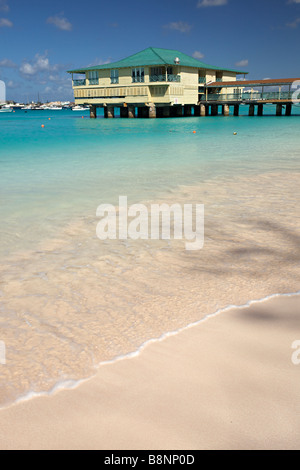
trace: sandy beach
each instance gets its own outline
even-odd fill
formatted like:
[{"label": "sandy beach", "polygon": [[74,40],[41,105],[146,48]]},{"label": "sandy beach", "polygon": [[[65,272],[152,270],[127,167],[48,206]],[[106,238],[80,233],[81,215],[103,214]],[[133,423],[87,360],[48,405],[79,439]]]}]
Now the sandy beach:
[{"label": "sandy beach", "polygon": [[100,367],[97,375],[74,389],[61,391],[51,396],[37,397],[2,410],[0,414],[0,449],[103,449],[107,450],[144,449],[150,450],[177,449],[298,449],[300,444],[300,402],[299,397],[300,367],[292,363],[292,342],[300,339],[299,322],[300,295],[275,297],[266,301],[254,303],[247,308],[237,308],[221,313],[165,339],[148,344],[137,357],[127,358]]}]

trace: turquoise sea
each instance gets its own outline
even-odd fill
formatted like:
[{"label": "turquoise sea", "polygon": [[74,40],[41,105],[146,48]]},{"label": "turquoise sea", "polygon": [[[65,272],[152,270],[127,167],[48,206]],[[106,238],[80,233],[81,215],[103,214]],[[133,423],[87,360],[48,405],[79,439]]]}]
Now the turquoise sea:
[{"label": "turquoise sea", "polygon": [[[263,117],[247,117],[248,107],[241,107],[240,117],[228,116],[157,119],[89,119],[89,114],[69,111],[20,111],[0,114],[0,257],[0,340],[6,344],[6,365],[0,365],[0,404],[5,405],[21,397],[52,390],[59,384],[71,384],[94,373],[100,363],[137,350],[143,342],[198,320],[217,309],[277,293],[296,292],[296,285],[292,282],[299,265],[298,258],[283,264],[283,249],[297,251],[294,242],[299,224],[296,192],[299,187],[300,153],[300,107],[294,106],[292,117],[275,117],[275,107],[268,106]],[[127,195],[130,204],[148,201],[197,202],[207,204],[209,250],[196,258],[169,243],[100,242],[96,237],[96,208],[103,203],[118,204],[119,195]],[[253,249],[255,243],[267,246],[270,251],[249,252],[241,265],[242,254],[227,255],[239,240],[247,240]],[[268,231],[255,227],[259,242],[249,238],[249,222],[258,212],[261,218],[277,227]],[[217,248],[222,250],[222,240],[226,240],[226,257],[217,256]],[[249,279],[254,260],[254,255],[258,272]],[[284,239],[279,237],[279,227],[290,235]],[[217,236],[212,233],[215,220],[218,224]],[[281,268],[268,270],[273,261]]]}]

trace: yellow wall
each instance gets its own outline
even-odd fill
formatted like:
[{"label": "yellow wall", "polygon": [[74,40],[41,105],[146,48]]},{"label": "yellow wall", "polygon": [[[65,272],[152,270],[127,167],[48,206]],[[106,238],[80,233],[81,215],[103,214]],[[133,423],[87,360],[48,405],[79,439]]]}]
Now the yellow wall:
[{"label": "yellow wall", "polygon": [[[132,68],[123,68],[119,69],[119,84],[111,84],[110,69],[98,70],[99,80],[98,85],[93,84],[89,85],[88,74],[86,72],[86,86],[74,87],[74,94],[76,103],[80,104],[85,103],[102,105],[130,103],[141,104],[151,103],[164,104],[197,104],[199,99],[199,75],[206,76],[206,82],[216,81],[216,71],[173,65],[173,74],[179,74],[181,79],[180,82],[168,82],[150,83],[149,79],[150,67],[144,66],[145,83],[132,83]],[[223,72],[223,81],[231,81],[236,80],[236,74],[232,72]]]}]

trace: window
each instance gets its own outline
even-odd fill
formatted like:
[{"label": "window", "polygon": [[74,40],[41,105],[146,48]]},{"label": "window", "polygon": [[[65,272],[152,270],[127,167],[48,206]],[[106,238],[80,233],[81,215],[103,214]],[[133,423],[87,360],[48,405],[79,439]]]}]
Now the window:
[{"label": "window", "polygon": [[137,67],[132,69],[132,82],[135,83],[140,82],[144,82],[144,68],[140,67]]},{"label": "window", "polygon": [[89,71],[88,74],[88,78],[91,79],[98,79],[98,71]]},{"label": "window", "polygon": [[88,74],[89,83],[90,85],[94,85],[98,84],[99,79],[99,75],[98,71],[89,71]]},{"label": "window", "polygon": [[115,69],[112,69],[111,72],[111,84],[118,84],[119,82],[119,70]]}]

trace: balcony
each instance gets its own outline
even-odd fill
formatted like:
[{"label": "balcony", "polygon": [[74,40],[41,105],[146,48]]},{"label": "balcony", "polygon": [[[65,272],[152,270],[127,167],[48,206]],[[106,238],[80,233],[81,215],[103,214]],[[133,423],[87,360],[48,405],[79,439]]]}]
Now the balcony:
[{"label": "balcony", "polygon": [[98,85],[99,83],[99,79],[89,79],[89,85]]},{"label": "balcony", "polygon": [[[265,92],[263,93],[254,91],[253,93],[249,92],[238,93],[228,94],[223,93],[221,94],[208,94],[207,101],[229,102],[231,101],[238,102],[238,101],[246,103],[252,101],[276,101],[280,100],[285,101],[291,101],[293,98],[293,92],[282,92],[284,91],[278,92]],[[201,101],[206,101],[206,95],[201,96]]]},{"label": "balcony", "polygon": [[81,79],[77,80],[73,80],[73,85],[74,87],[81,86],[85,86],[86,84],[86,79]]},{"label": "balcony", "polygon": [[223,78],[216,78],[216,82],[223,82]]},{"label": "balcony", "polygon": [[180,75],[171,74],[167,74],[167,77],[164,73],[162,76],[162,74],[160,75],[150,75],[149,80],[151,82],[180,82],[181,80],[181,79]]},{"label": "balcony", "polygon": [[132,77],[132,83],[144,83],[145,79],[144,81],[144,77]]},{"label": "balcony", "polygon": [[181,80],[181,79],[180,75],[170,74],[168,74],[167,77],[167,81],[170,82],[180,82]]},{"label": "balcony", "polygon": [[199,77],[199,84],[206,84],[206,77]]}]

